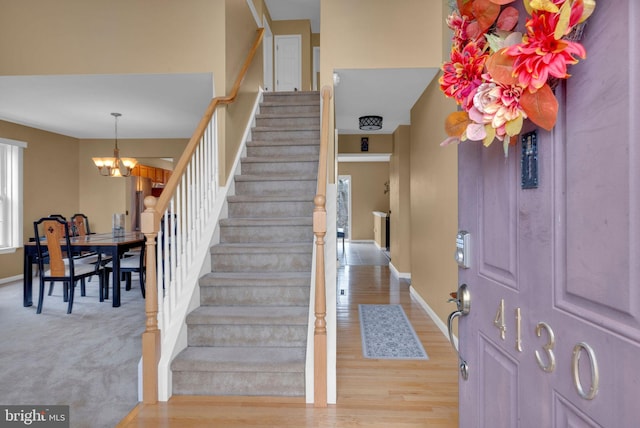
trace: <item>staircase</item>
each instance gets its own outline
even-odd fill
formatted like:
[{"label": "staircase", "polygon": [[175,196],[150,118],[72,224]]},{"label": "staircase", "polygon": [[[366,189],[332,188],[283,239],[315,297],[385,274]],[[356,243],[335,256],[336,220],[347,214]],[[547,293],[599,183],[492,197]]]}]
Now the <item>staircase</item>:
[{"label": "staircase", "polygon": [[252,141],[247,142],[247,156],[241,160],[241,175],[235,175],[235,195],[228,197],[228,218],[219,221],[220,243],[211,247],[212,272],[200,279],[200,306],[187,316],[188,346],[172,362],[173,393],[187,395],[254,395],[305,396],[305,368],[313,240],[312,221],[313,203],[316,187],[320,132],[320,105],[318,92],[291,92],[287,93],[265,93],[252,132]]}]

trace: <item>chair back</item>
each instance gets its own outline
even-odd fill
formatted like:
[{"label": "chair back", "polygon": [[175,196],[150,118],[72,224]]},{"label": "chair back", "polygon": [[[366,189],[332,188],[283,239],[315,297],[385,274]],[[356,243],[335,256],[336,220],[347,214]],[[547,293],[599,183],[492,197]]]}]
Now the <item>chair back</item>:
[{"label": "chair back", "polygon": [[[44,260],[48,255],[51,276],[56,277],[65,277],[65,269],[64,254],[71,254],[71,248],[69,236],[69,231],[67,222],[57,217],[44,217],[34,223],[34,229],[38,259],[40,265],[40,269],[44,272]],[[71,275],[73,275],[73,264],[70,259],[69,266]],[[40,231],[40,225],[42,229],[42,234]]]},{"label": "chair back", "polygon": [[89,226],[88,217],[83,214],[79,213],[72,216],[72,221],[75,227],[77,237],[78,236],[84,236],[91,233]]}]

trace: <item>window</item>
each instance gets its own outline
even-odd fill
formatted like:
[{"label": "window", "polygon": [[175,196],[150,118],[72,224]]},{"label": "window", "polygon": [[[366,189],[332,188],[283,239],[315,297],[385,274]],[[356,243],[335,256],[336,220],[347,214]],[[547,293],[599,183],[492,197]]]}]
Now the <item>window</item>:
[{"label": "window", "polygon": [[22,176],[22,153],[27,144],[22,142],[0,138],[0,253],[14,252],[17,248],[22,246],[22,209],[23,202],[22,193],[23,189]]}]

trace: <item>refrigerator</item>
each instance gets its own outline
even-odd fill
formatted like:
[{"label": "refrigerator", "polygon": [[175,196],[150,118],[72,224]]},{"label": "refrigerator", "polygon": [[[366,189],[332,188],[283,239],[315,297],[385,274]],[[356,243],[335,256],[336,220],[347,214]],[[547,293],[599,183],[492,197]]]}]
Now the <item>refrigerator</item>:
[{"label": "refrigerator", "polygon": [[152,195],[152,180],[146,177],[132,176],[128,178],[130,191],[129,202],[131,217],[131,226],[130,224],[131,231],[140,231],[141,225],[141,218],[140,214],[144,211],[144,200],[146,196]]}]

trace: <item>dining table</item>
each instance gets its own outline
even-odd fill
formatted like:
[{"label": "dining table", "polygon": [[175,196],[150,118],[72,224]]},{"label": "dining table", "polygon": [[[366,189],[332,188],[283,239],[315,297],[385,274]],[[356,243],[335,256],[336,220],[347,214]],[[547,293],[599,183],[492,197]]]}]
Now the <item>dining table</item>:
[{"label": "dining table", "polygon": [[[140,232],[128,232],[115,234],[111,232],[109,233],[99,233],[70,237],[70,243],[73,250],[84,251],[92,251],[106,256],[110,256],[113,266],[112,279],[112,307],[120,307],[120,259],[126,252],[132,249],[144,246],[144,235]],[[23,306],[28,307],[33,305],[32,299],[33,277],[33,264],[35,264],[37,259],[37,250],[35,241],[31,241],[24,244],[24,273]]]}]

